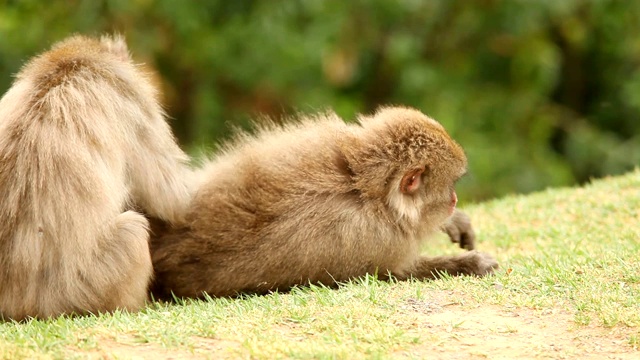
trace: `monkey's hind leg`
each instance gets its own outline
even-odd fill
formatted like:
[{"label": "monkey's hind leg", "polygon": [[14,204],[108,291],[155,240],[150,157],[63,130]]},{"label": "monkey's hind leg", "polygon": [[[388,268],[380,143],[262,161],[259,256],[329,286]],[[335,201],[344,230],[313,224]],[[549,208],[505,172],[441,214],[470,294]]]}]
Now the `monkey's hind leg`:
[{"label": "monkey's hind leg", "polygon": [[473,250],[456,256],[420,257],[413,265],[410,270],[396,277],[400,279],[406,279],[412,277],[418,279],[435,279],[439,277],[441,273],[446,273],[455,276],[463,275],[484,276],[493,273],[499,266],[497,262],[491,255]]},{"label": "monkey's hind leg", "polygon": [[93,288],[102,290],[97,299],[97,306],[99,311],[111,311],[118,309],[137,310],[144,306],[148,293],[148,286],[152,276],[152,267],[148,243],[149,239],[149,222],[143,215],[133,211],[127,211],[115,217],[112,236],[104,237],[100,245],[101,250],[96,256],[96,260],[99,265],[94,269],[95,280],[105,282],[103,286],[93,283]]}]

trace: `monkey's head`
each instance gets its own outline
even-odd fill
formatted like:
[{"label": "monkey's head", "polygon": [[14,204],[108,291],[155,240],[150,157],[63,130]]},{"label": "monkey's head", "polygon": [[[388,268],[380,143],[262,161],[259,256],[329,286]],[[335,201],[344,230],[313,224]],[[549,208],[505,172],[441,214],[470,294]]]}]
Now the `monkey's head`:
[{"label": "monkey's head", "polygon": [[451,138],[440,124],[417,110],[398,107],[389,107],[378,110],[373,116],[359,118],[361,127],[354,130],[355,135],[343,149],[355,186],[364,198],[380,202],[384,206],[400,221],[407,222],[416,229],[429,230],[435,229],[451,215],[457,202],[457,198],[454,188],[456,181],[466,172],[467,160],[461,147]]},{"label": "monkey's head", "polygon": [[36,57],[24,66],[18,76],[19,79],[26,73],[30,74],[41,82],[45,82],[47,86],[53,87],[56,81],[59,82],[63,81],[68,73],[82,66],[93,66],[99,63],[96,59],[100,61],[114,61],[118,63],[132,64],[130,55],[125,41],[123,37],[119,35],[107,36],[101,36],[100,40],[80,35],[75,35],[57,43],[48,52]]}]

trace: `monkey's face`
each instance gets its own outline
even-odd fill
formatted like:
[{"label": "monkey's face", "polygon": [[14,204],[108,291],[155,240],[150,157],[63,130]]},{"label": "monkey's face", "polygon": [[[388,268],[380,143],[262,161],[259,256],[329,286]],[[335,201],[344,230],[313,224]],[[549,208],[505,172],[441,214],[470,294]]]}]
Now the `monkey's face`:
[{"label": "monkey's face", "polygon": [[398,219],[407,221],[414,226],[420,227],[433,228],[438,226],[453,214],[458,200],[455,190],[455,183],[459,177],[447,174],[449,169],[440,169],[424,165],[415,168],[401,169],[393,176],[388,186],[387,203]]}]

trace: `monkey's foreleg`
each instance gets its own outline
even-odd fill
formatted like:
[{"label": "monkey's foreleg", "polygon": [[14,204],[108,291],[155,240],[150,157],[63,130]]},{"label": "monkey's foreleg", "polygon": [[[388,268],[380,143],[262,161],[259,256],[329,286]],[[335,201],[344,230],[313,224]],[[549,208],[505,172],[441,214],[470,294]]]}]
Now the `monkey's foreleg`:
[{"label": "monkey's foreleg", "polygon": [[416,261],[410,269],[402,274],[394,275],[400,279],[406,279],[412,277],[418,279],[435,279],[439,277],[441,273],[446,273],[454,276],[465,275],[485,276],[492,273],[499,267],[497,262],[491,255],[473,250],[457,256],[421,257]]}]

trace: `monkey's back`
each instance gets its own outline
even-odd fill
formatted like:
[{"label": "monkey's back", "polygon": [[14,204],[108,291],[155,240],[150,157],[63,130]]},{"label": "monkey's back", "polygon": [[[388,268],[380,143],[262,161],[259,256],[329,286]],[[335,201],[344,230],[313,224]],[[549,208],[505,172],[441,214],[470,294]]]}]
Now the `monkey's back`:
[{"label": "monkey's back", "polygon": [[152,239],[151,247],[156,279],[155,295],[199,296],[203,291],[216,296],[225,296],[244,291],[261,292],[314,282],[330,284],[378,270],[385,273],[418,252],[416,239],[399,236],[397,223],[389,214],[383,199],[363,201],[361,192],[355,185],[341,147],[355,139],[359,126],[346,124],[334,115],[325,115],[288,126],[263,129],[255,136],[246,135],[225,149],[224,153],[209,164],[197,175],[199,182],[184,226],[168,231],[159,231],[160,236]]},{"label": "monkey's back", "polygon": [[131,103],[136,94],[123,92],[122,78],[132,75],[133,67],[119,59],[118,48],[110,58],[100,49],[97,41],[91,42],[84,38],[73,38],[32,61],[23,68],[12,87],[0,102],[0,224],[0,313],[16,318],[36,312],[44,315],[70,309],[47,308],[59,297],[91,297],[76,290],[79,283],[83,283],[101,246],[96,238],[114,217],[122,212],[128,198],[127,192],[125,154],[127,147],[125,133],[135,131],[122,120],[123,109],[118,104]]}]

